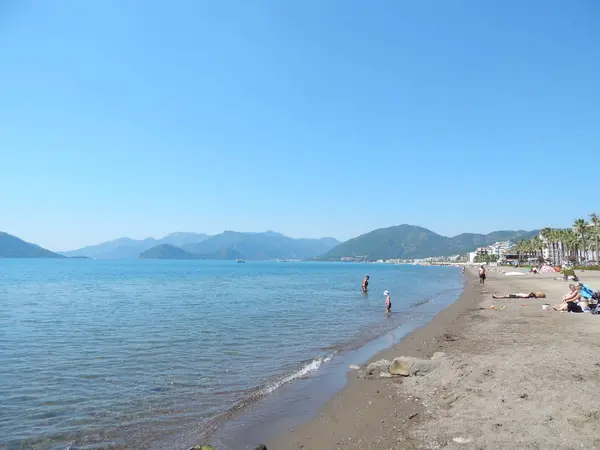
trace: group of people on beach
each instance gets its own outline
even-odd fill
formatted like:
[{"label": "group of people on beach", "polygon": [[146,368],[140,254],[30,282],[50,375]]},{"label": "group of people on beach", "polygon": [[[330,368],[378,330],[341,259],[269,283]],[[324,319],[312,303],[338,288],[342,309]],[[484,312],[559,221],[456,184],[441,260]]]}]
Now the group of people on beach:
[{"label": "group of people on beach", "polygon": [[[390,314],[392,305],[391,302],[391,298],[390,294],[388,290],[384,290],[383,294],[385,298],[386,314]],[[363,281],[362,286],[362,290],[363,294],[367,294],[368,292],[368,287],[370,278],[369,275],[366,275]]]},{"label": "group of people on beach", "polygon": [[[569,292],[563,296],[560,304],[551,308],[556,311],[577,313],[588,312],[595,314],[600,313],[600,292],[596,292],[586,284],[580,283],[569,285]],[[514,293],[499,295],[495,293],[492,297],[495,299],[506,299],[519,298],[523,299],[536,298],[546,298],[546,294],[542,292],[526,292],[524,293]],[[481,270],[480,272],[480,281],[481,279]],[[550,305],[546,306],[550,309]]]},{"label": "group of people on beach", "polygon": [[566,311],[575,313],[588,312],[597,307],[598,303],[598,294],[593,291],[590,287],[582,283],[578,283],[577,285],[573,284],[569,284],[569,292],[563,296],[561,303],[553,308],[554,310],[564,312]]}]

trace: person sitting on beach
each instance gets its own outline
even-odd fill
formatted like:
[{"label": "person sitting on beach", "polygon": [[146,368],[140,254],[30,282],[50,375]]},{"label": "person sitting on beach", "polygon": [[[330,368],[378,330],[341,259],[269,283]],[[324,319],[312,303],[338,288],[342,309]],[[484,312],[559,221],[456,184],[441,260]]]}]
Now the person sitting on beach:
[{"label": "person sitting on beach", "polygon": [[362,292],[365,293],[368,291],[369,278],[369,274],[368,276],[367,274],[363,281],[362,288]]},{"label": "person sitting on beach", "polygon": [[494,300],[495,299],[514,298],[546,298],[546,297],[545,293],[541,292],[531,292],[527,293],[515,293],[500,295],[493,295]]},{"label": "person sitting on beach", "polygon": [[581,298],[579,291],[575,285],[571,284],[569,286],[570,292],[563,296],[563,300],[561,304],[552,308],[557,311],[579,312],[583,312],[582,307],[578,303]]},{"label": "person sitting on beach", "polygon": [[386,313],[389,314],[391,313],[391,309],[392,305],[391,302],[391,298],[390,294],[388,290],[385,290],[383,294],[384,294],[385,298],[386,306]]}]

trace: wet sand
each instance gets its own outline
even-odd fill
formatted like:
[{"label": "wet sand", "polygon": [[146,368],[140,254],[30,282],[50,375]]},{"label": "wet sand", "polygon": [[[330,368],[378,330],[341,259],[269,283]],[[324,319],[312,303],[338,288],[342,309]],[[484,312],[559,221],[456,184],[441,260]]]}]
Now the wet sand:
[{"label": "wet sand", "polygon": [[[600,404],[596,380],[600,380],[600,353],[597,342],[600,330],[600,316],[542,311],[542,303],[558,304],[569,285],[554,279],[557,275],[547,274],[510,277],[491,271],[485,286],[481,287],[473,274],[469,274],[465,290],[460,299],[435,317],[428,325],[413,332],[397,345],[376,355],[372,361],[400,356],[430,357],[436,352],[446,353],[438,368],[424,376],[369,380],[360,377],[358,371],[351,371],[347,386],[326,405],[314,419],[277,436],[266,443],[269,450],[302,449],[360,449],[369,448],[392,449],[499,449],[531,448],[548,449],[600,448]],[[539,291],[547,293],[548,299],[492,299],[492,294]],[[600,288],[600,272],[578,272],[579,279],[596,289]]]}]

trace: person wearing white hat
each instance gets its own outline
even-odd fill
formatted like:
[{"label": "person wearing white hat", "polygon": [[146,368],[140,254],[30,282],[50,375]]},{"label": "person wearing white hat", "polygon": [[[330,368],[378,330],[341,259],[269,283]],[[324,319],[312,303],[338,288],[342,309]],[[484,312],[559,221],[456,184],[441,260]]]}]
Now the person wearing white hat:
[{"label": "person wearing white hat", "polygon": [[387,314],[391,313],[391,307],[392,307],[390,294],[388,290],[385,290],[383,294],[385,296],[386,302],[386,312]]}]

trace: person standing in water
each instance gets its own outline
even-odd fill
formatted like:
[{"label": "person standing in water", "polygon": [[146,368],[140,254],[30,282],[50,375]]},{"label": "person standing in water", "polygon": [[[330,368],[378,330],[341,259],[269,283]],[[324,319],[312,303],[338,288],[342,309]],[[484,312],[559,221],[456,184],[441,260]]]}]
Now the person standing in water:
[{"label": "person standing in water", "polygon": [[368,289],[369,279],[369,275],[366,275],[366,276],[363,281],[362,287],[362,291],[363,293],[367,293]]},{"label": "person standing in water", "polygon": [[390,294],[388,290],[385,290],[383,294],[384,294],[385,298],[386,306],[386,313],[389,314],[391,313],[391,309],[392,305],[391,302],[391,298]]},{"label": "person standing in water", "polygon": [[485,283],[486,275],[486,270],[484,266],[482,264],[479,269],[479,272],[480,284],[484,284]]}]

